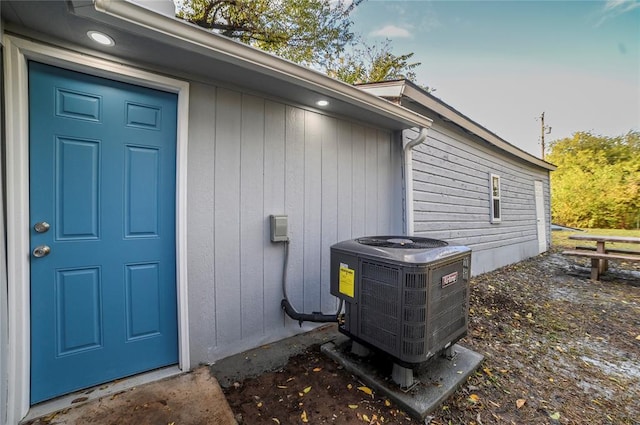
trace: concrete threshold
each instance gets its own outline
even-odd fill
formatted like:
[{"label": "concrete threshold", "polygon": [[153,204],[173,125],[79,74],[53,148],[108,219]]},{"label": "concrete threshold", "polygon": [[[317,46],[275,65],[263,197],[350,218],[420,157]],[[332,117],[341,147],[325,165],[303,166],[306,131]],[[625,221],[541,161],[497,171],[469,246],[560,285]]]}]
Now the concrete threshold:
[{"label": "concrete threshold", "polygon": [[28,422],[34,419],[49,415],[52,413],[74,407],[74,408],[98,399],[116,394],[132,388],[178,375],[182,373],[178,366],[167,367],[102,384],[75,392],[31,406],[27,415],[20,423]]},{"label": "concrete threshold", "polygon": [[[115,383],[111,387],[111,392],[121,390],[109,395],[103,391],[91,400],[84,400],[86,392],[76,393],[84,403],[80,405],[74,403],[60,410],[24,423],[26,425],[51,425],[106,424],[136,425],[183,424],[238,425],[231,409],[216,379],[211,375],[208,367],[202,366],[188,372],[161,378],[162,372],[125,380],[129,382]],[[146,382],[149,378],[154,382]]]}]

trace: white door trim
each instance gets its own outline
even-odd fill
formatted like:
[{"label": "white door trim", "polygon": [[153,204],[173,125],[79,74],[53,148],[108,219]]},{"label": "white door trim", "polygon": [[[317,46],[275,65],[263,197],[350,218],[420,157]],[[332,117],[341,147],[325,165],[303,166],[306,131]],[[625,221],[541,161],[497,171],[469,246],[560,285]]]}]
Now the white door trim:
[{"label": "white door trim", "polygon": [[538,242],[539,253],[547,251],[547,238],[546,231],[547,227],[545,209],[543,182],[536,180],[534,183],[534,193],[536,213],[536,219]]},{"label": "white door trim", "polygon": [[72,51],[11,36],[4,35],[4,60],[6,144],[6,177],[8,308],[9,327],[7,424],[15,424],[28,413],[30,402],[30,309],[29,301],[30,285],[29,161],[28,72],[27,61],[32,60],[81,72],[178,94],[176,181],[176,266],[178,317],[179,367],[183,370],[190,370],[187,281],[187,202],[187,158],[189,83]]}]

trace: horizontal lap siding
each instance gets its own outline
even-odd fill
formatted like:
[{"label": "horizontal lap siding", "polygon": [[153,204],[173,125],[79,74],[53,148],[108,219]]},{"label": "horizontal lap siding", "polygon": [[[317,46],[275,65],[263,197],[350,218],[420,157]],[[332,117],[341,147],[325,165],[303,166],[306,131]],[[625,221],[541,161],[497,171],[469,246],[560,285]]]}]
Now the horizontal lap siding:
[{"label": "horizontal lap siding", "polygon": [[[537,234],[534,189],[534,180],[542,181],[545,192],[545,203],[546,219],[549,224],[549,185],[548,172],[527,164],[483,146],[458,132],[446,128],[437,121],[429,131],[427,140],[415,149],[413,154],[414,204],[414,222],[416,235],[431,237],[469,246],[474,250],[474,258],[482,259],[482,264],[473,263],[474,274],[487,271],[537,253]],[[491,173],[501,176],[501,190],[502,222],[494,224],[490,223],[490,192],[489,177]],[[504,253],[509,249],[517,251],[516,257]]]},{"label": "horizontal lap siding", "polygon": [[290,252],[287,273],[289,299],[298,311],[333,313],[337,306],[336,299],[329,294],[329,247],[335,242],[364,235],[397,233],[402,227],[400,146],[390,132],[361,125],[237,91],[201,84],[191,84],[188,194],[189,300],[191,355],[193,364],[208,362],[309,329],[286,317],[281,310],[284,245],[271,243],[269,239],[269,214],[287,214],[289,219]]}]

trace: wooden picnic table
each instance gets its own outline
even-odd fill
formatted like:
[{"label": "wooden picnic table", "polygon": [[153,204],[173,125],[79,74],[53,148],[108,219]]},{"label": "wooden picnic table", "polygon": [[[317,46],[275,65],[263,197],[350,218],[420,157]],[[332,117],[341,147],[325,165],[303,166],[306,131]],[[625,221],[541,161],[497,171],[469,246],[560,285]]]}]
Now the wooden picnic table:
[{"label": "wooden picnic table", "polygon": [[575,250],[565,250],[562,254],[569,255],[586,257],[591,259],[591,280],[599,280],[600,275],[608,269],[608,260],[612,259],[616,260],[631,261],[640,261],[640,251],[612,248],[607,248],[606,243],[621,243],[640,244],[640,237],[618,236],[583,234],[569,235],[570,240],[597,242],[595,248],[582,246],[577,246]]}]

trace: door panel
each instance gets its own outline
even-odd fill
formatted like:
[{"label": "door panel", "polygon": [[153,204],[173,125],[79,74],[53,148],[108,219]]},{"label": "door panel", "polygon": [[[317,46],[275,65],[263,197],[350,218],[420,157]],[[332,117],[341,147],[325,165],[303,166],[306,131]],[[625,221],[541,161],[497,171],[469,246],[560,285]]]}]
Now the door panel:
[{"label": "door panel", "polygon": [[160,322],[160,315],[158,293],[160,288],[159,275],[159,265],[155,263],[148,264],[126,265],[126,272],[127,341],[139,338],[147,337],[159,334],[161,329]]},{"label": "door panel", "polygon": [[102,322],[100,268],[88,268],[87,269],[65,270],[56,270],[55,281],[55,291],[56,325],[55,329],[56,341],[56,355],[60,356],[77,353],[88,350],[98,348],[102,345]]},{"label": "door panel", "polygon": [[67,137],[56,137],[54,173],[53,177],[56,184],[55,191],[61,199],[56,203],[55,226],[57,240],[98,239],[98,223],[100,222],[99,197],[100,178],[99,165],[101,161],[100,152],[100,142],[93,140],[71,139]]},{"label": "door panel", "polygon": [[50,230],[42,232],[31,229],[31,248],[50,246],[49,254],[41,257],[31,256],[31,402],[35,403],[76,390],[155,368],[178,363],[175,249],[175,157],[177,102],[176,95],[70,71],[32,62],[29,67],[30,125],[30,218],[32,226],[39,222],[49,222]]},{"label": "door panel", "polygon": [[158,236],[158,204],[160,193],[158,177],[159,169],[159,154],[158,149],[145,147],[127,146],[125,150],[125,238]]}]

